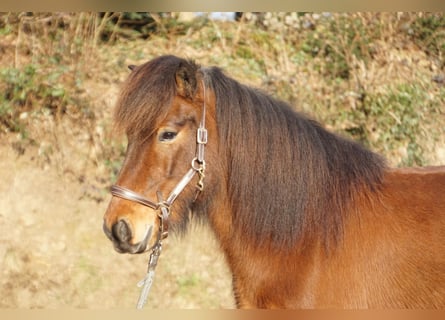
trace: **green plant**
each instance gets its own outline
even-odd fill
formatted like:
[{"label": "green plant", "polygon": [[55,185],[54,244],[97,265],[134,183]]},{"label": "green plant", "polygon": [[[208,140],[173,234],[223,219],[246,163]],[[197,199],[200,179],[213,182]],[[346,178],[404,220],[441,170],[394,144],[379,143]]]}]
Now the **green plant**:
[{"label": "green plant", "polygon": [[401,157],[399,165],[404,166],[411,166],[416,165],[421,166],[426,164],[424,156],[426,149],[424,141],[430,133],[423,129],[429,121],[427,115],[439,114],[440,106],[431,104],[424,104],[428,101],[427,94],[418,84],[403,84],[388,88],[387,92],[373,94],[366,96],[362,104],[359,108],[347,111],[343,115],[352,125],[344,130],[355,139],[360,141],[376,150],[379,150],[385,154],[392,155],[397,158],[396,153]]},{"label": "green plant", "polygon": [[441,59],[441,67],[445,66],[445,58],[444,54],[445,50],[445,15],[442,13],[437,13],[435,14],[424,14],[414,20],[414,21],[408,29],[408,32],[415,43],[429,54]]},{"label": "green plant", "polygon": [[21,132],[22,137],[27,136],[27,123],[33,118],[49,115],[61,118],[69,107],[72,113],[83,113],[81,120],[85,117],[91,120],[90,105],[79,96],[84,90],[84,79],[89,76],[85,69],[90,70],[89,66],[94,56],[94,50],[104,26],[106,16],[101,19],[97,14],[33,13],[0,14],[0,30],[6,30],[12,37],[16,36],[13,62],[8,67],[0,68],[0,130],[5,131]]},{"label": "green plant", "polygon": [[367,61],[372,55],[373,50],[372,43],[373,39],[378,38],[378,34],[379,28],[375,26],[375,22],[366,19],[360,16],[349,17],[341,15],[335,19],[326,19],[322,21],[316,26],[314,30],[309,31],[301,46],[302,51],[314,58],[319,57],[318,69],[321,73],[334,79],[336,78],[347,79],[350,77],[353,56],[357,59]]},{"label": "green plant", "polygon": [[196,273],[192,273],[192,274],[181,276],[177,281],[177,285],[180,293],[184,295],[187,295],[190,291],[199,287],[201,283],[201,279],[200,278]]},{"label": "green plant", "polygon": [[7,68],[0,70],[0,119],[4,129],[16,132],[22,132],[24,129],[24,122],[27,118],[29,114],[35,115],[45,110],[52,114],[63,112],[66,106],[71,100],[64,85],[60,80],[64,70],[42,70],[40,66],[33,64],[29,64],[19,68]]}]

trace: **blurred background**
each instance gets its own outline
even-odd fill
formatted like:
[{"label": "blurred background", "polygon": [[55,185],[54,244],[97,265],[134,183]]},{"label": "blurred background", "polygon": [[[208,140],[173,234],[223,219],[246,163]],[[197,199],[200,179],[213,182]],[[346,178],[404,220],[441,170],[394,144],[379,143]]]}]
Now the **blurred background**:
[{"label": "blurred background", "polygon": [[[140,291],[135,285],[145,274],[148,255],[129,256],[116,253],[102,231],[102,217],[110,197],[108,188],[114,182],[124,156],[126,139],[113,133],[111,115],[121,85],[129,72],[126,65],[143,63],[159,55],[172,54],[193,59],[201,65],[217,65],[239,81],[264,90],[273,96],[290,102],[297,110],[306,112],[332,130],[356,140],[386,157],[392,166],[423,166],[445,164],[445,17],[443,13],[235,13],[151,13],[147,12],[47,13],[0,13],[0,308],[134,308]],[[160,260],[147,308],[234,308],[230,274],[217,244],[207,226],[193,225],[184,238],[168,238]]]}]

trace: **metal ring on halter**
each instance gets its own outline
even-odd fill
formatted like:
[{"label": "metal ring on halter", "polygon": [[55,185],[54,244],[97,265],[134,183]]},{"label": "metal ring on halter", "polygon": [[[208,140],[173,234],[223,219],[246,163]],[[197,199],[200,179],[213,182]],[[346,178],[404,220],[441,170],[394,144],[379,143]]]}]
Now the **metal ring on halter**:
[{"label": "metal ring on halter", "polygon": [[170,213],[170,205],[165,201],[161,202],[163,203],[158,203],[159,209],[157,213],[157,216],[162,219],[165,218],[165,213],[164,215],[163,209],[167,211],[167,213]]},{"label": "metal ring on halter", "polygon": [[204,160],[200,161],[196,156],[192,161],[191,164],[192,168],[196,171],[200,171],[204,169],[202,168],[205,167],[205,162]]},{"label": "metal ring on halter", "polygon": [[170,210],[171,205],[172,204],[167,201],[168,200],[163,200],[163,201],[157,203],[158,207],[158,208],[162,209],[163,208],[167,208],[165,209]]}]

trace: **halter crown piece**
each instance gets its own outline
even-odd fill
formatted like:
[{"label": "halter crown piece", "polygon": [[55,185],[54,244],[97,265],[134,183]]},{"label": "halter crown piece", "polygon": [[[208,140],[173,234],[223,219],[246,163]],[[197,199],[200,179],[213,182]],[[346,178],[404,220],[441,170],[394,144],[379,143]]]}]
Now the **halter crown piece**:
[{"label": "halter crown piece", "polygon": [[206,105],[205,100],[205,85],[203,80],[203,107],[201,120],[197,132],[196,140],[197,144],[196,155],[192,160],[190,169],[182,178],[168,196],[166,200],[163,200],[161,192],[157,191],[158,202],[150,201],[144,196],[129,189],[116,185],[111,186],[110,190],[112,195],[118,197],[144,205],[158,211],[157,215],[160,221],[158,236],[155,244],[152,246],[146,276],[138,283],[138,287],[142,287],[139,299],[137,303],[137,309],[142,309],[147,300],[150,289],[153,282],[155,269],[162,250],[162,240],[168,236],[168,229],[169,225],[168,221],[171,206],[179,195],[191,181],[196,174],[200,175],[196,186],[197,190],[197,195],[204,189],[205,165],[206,165],[204,157],[205,146],[208,140],[207,130],[205,126]]}]

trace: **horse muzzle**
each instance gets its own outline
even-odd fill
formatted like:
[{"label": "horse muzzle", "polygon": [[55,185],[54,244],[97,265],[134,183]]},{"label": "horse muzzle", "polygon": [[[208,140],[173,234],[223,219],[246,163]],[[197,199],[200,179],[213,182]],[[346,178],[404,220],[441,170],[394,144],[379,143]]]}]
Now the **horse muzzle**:
[{"label": "horse muzzle", "polygon": [[121,219],[114,223],[111,227],[111,229],[107,227],[105,221],[103,225],[103,230],[105,234],[112,242],[116,251],[120,253],[125,253],[136,254],[145,252],[148,248],[148,243],[152,235],[153,226],[147,226],[146,232],[143,240],[135,244],[132,243],[133,232],[129,224],[125,220]]}]

